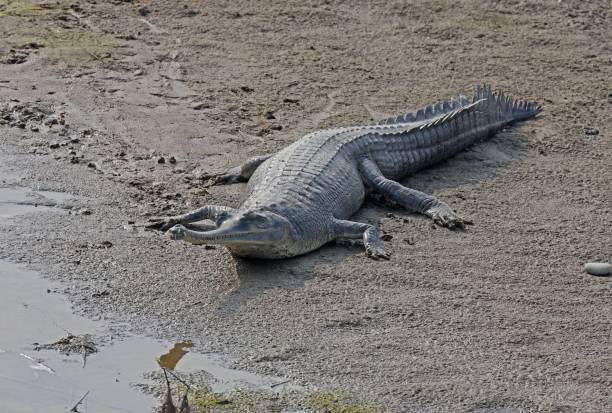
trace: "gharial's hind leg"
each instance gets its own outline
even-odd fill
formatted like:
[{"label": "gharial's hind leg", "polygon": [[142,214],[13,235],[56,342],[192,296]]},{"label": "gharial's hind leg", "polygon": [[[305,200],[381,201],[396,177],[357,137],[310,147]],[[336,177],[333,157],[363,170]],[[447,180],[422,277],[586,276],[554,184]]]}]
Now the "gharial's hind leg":
[{"label": "gharial's hind leg", "polygon": [[369,159],[362,159],[359,166],[363,178],[367,185],[373,188],[375,191],[384,195],[411,211],[417,212],[426,215],[432,219],[434,223],[444,227],[452,228],[463,228],[467,225],[472,224],[472,221],[460,217],[445,203],[432,196],[416,190],[408,188],[395,181],[385,178],[375,162]]},{"label": "gharial's hind leg", "polygon": [[147,226],[147,228],[165,231],[178,224],[187,224],[204,220],[209,219],[215,222],[216,226],[220,225],[224,221],[234,215],[235,209],[224,206],[208,205],[192,211],[185,214],[159,218],[153,218],[149,220],[153,222]]},{"label": "gharial's hind leg", "polygon": [[344,220],[335,220],[334,231],[337,238],[347,238],[351,239],[362,238],[366,249],[367,256],[376,259],[389,259],[389,254],[385,252],[382,241],[379,235],[377,228],[369,224]]},{"label": "gharial's hind leg", "polygon": [[209,185],[222,185],[248,181],[255,171],[261,164],[272,156],[272,153],[267,155],[258,156],[250,159],[243,164],[237,167],[229,169],[228,171],[212,176]]}]

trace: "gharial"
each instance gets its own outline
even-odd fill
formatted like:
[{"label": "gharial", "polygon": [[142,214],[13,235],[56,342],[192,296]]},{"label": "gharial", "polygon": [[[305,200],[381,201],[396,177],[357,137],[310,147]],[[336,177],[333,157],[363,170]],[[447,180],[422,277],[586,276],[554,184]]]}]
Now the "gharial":
[{"label": "gharial", "polygon": [[[216,176],[216,183],[231,183],[248,180],[246,193],[238,208],[208,205],[186,214],[156,219],[149,227],[167,231],[170,238],[196,244],[222,244],[237,256],[264,258],[285,258],[308,253],[335,239],[362,239],[367,255],[373,258],[389,259],[376,226],[348,220],[360,208],[368,191],[378,193],[411,211],[426,215],[439,225],[451,228],[462,228],[471,222],[460,217],[445,203],[430,195],[403,186],[397,180],[458,153],[473,144],[489,137],[509,124],[534,117],[543,109],[534,102],[517,101],[500,93],[494,93],[490,86],[477,86],[472,98],[458,96],[373,125],[334,128],[312,132],[275,154],[256,157],[237,167]],[[189,227],[189,223],[210,219],[216,224],[209,230]]]}]

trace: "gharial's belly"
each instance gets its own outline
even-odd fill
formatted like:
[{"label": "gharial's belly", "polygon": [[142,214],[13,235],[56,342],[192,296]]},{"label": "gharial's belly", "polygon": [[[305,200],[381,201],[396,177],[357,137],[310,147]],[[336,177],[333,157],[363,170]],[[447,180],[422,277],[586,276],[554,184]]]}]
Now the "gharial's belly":
[{"label": "gharial's belly", "polygon": [[297,244],[292,245],[291,241],[281,245],[270,246],[260,245],[225,245],[233,255],[246,258],[269,259],[283,259],[302,255],[317,249],[327,242],[322,240],[320,245],[311,245],[305,248],[304,244]]}]

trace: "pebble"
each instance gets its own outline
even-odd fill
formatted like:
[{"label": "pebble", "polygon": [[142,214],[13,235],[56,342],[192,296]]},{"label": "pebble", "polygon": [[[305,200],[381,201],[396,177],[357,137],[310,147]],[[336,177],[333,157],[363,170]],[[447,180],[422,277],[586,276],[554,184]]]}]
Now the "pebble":
[{"label": "pebble", "polygon": [[111,248],[113,245],[113,243],[109,241],[103,241],[100,243],[100,247],[103,248]]},{"label": "pebble", "polygon": [[158,158],[157,161],[160,164],[164,164],[166,161],[164,157],[162,156]]},{"label": "pebble", "polygon": [[143,7],[142,7],[137,10],[139,14],[140,15],[144,17],[145,17],[151,13],[150,9],[149,9],[145,6]]},{"label": "pebble", "polygon": [[210,108],[210,104],[209,104],[205,102],[197,102],[193,104],[192,103],[191,108],[194,110],[200,110]]},{"label": "pebble", "polygon": [[583,130],[586,135],[594,136],[599,134],[599,130],[595,128],[589,127],[584,127]]},{"label": "pebble", "polygon": [[612,265],[608,263],[598,262],[593,262],[589,263],[586,263],[584,267],[585,271],[586,272],[591,275],[602,276],[610,275],[612,272]]},{"label": "pebble", "polygon": [[77,209],[77,213],[81,215],[90,215],[92,214],[91,210],[90,210],[86,208],[82,208],[78,210]]}]

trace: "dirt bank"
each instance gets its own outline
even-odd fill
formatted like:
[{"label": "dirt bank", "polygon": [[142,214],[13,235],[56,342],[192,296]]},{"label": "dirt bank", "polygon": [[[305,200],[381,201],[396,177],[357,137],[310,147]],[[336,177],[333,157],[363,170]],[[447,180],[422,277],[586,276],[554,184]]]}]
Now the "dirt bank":
[{"label": "dirt bank", "polygon": [[[612,260],[612,155],[610,85],[612,70],[610,11],[608,1],[479,2],[475,1],[389,2],[184,2],[108,2],[0,3],[0,105],[4,106],[0,129],[4,186],[19,185],[77,195],[67,214],[43,213],[0,223],[0,257],[24,262],[63,282],[78,312],[127,323],[135,331],[169,339],[191,338],[200,350],[225,352],[250,371],[291,378],[303,384],[355,392],[388,411],[612,411],[610,342],[612,279],[588,276],[581,271],[584,261]],[[254,155],[275,151],[315,128],[367,122],[470,89],[481,82],[544,105],[543,115],[442,165],[407,179],[406,184],[441,197],[477,224],[464,233],[435,229],[426,218],[370,203],[356,217],[377,224],[393,238],[386,244],[393,257],[388,263],[367,260],[359,247],[329,246],[301,258],[275,262],[253,262],[233,258],[223,248],[205,249],[174,242],[136,227],[149,216],[181,212],[206,203],[236,206],[242,186],[203,188],[204,178]],[[584,127],[597,129],[597,135],[585,135]]]}]

